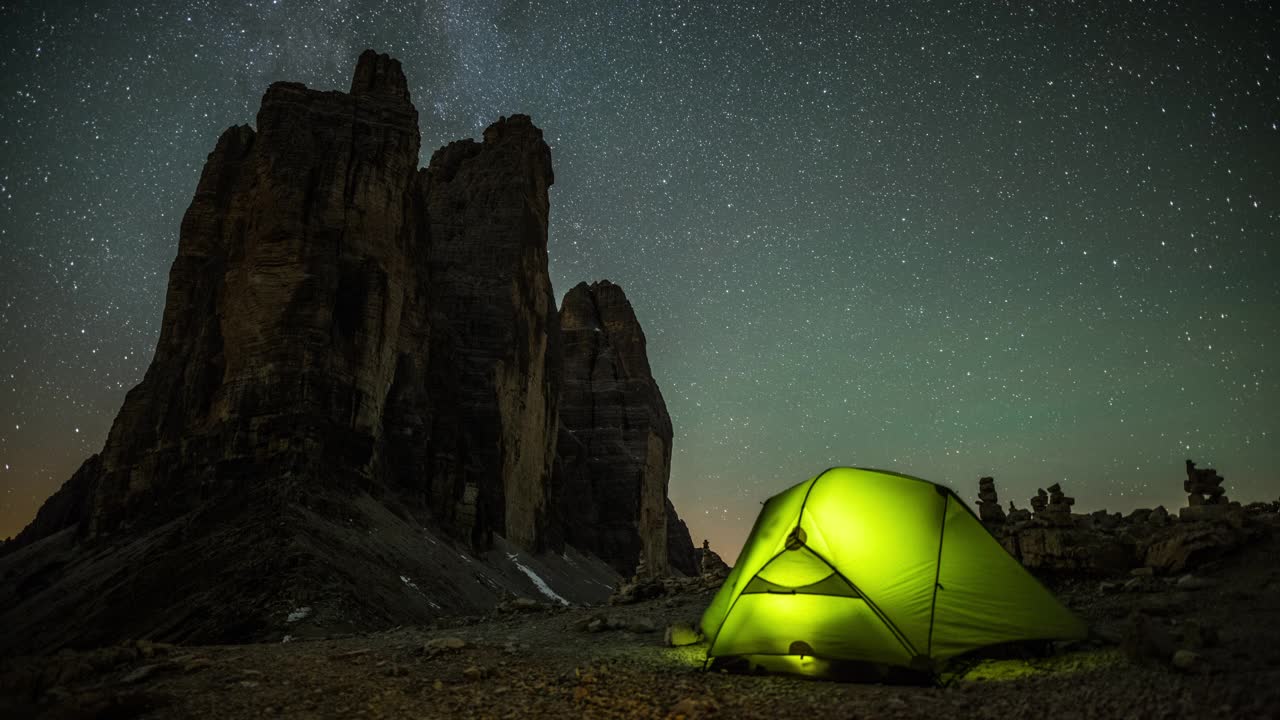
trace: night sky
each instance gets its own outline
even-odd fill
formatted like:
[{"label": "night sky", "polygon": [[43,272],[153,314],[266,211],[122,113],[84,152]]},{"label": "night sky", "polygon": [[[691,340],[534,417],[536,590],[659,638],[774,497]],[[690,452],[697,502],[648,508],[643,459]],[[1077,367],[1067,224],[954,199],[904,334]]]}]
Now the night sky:
[{"label": "night sky", "polygon": [[1080,511],[1184,504],[1182,460],[1217,466],[1233,500],[1275,499],[1280,493],[1280,15],[1271,2],[1184,3],[664,2],[242,2],[36,3],[0,4],[0,538],[18,532],[45,498],[101,445],[127,390],[140,380],[154,350],[179,225],[206,155],[229,125],[253,122],[262,93],[272,80],[346,91],[359,52],[368,46],[401,59],[421,118],[424,163],[447,140],[477,136],[501,114],[530,113],[554,150],[550,267],[558,296],[580,281],[607,278],[626,289],[648,336],[650,358],[676,428],[670,495],[694,533],[732,560],[764,498],[833,464],[881,467],[945,482],[972,499],[979,475],[995,475],[1002,500],[1025,506],[1036,488],[1060,481]]}]

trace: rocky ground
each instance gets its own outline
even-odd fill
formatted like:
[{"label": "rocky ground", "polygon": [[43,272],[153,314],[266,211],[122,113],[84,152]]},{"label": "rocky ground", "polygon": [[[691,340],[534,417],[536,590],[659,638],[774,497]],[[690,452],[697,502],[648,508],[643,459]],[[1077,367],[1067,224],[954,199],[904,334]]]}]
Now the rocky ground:
[{"label": "rocky ground", "polygon": [[664,631],[670,624],[695,622],[713,592],[706,586],[627,605],[565,608],[518,602],[486,617],[461,618],[433,627],[403,627],[380,633],[256,645],[191,647],[142,644],[4,661],[2,716],[58,718],[465,717],[796,717],[1196,717],[1251,718],[1280,717],[1280,569],[1273,561],[1280,549],[1280,532],[1190,575],[1162,577],[1142,573],[1058,583],[1058,594],[1091,624],[1097,638],[1037,658],[987,659],[965,668],[945,687],[882,686],[702,671],[705,645],[667,646]]}]

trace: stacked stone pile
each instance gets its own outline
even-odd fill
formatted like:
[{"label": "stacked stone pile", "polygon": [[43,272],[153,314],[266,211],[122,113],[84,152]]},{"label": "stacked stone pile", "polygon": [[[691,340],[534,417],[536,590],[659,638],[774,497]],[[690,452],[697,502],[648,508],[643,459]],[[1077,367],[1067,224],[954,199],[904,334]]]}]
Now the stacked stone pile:
[{"label": "stacked stone pile", "polygon": [[1049,487],[1047,492],[1043,489],[1038,489],[1037,494],[1030,500],[1036,519],[1047,525],[1055,527],[1068,527],[1072,525],[1071,507],[1075,502],[1074,498],[1065,496],[1059,484],[1055,483]]},{"label": "stacked stone pile", "polygon": [[1222,485],[1224,478],[1213,468],[1198,469],[1192,460],[1188,459],[1185,463],[1187,477],[1183,485],[1184,489],[1188,494],[1188,507],[1180,509],[1180,516],[1185,519],[1205,519],[1222,514],[1231,504]]},{"label": "stacked stone pile", "polygon": [[701,550],[694,551],[698,556],[700,571],[704,578],[717,579],[722,579],[726,577],[731,569],[716,552],[710,549],[709,541],[704,539]]},{"label": "stacked stone pile", "polygon": [[1227,504],[1229,501],[1225,495],[1225,490],[1222,486],[1224,479],[1214,468],[1197,469],[1193,461],[1188,459],[1186,463],[1187,478],[1184,482],[1184,490],[1189,493],[1188,501],[1190,505],[1219,504]]},{"label": "stacked stone pile", "polygon": [[[1210,563],[1280,526],[1280,503],[1251,503],[1247,508],[1228,500],[1222,487],[1223,479],[1212,469],[1198,469],[1188,460],[1185,487],[1191,502],[1175,515],[1162,506],[1136,509],[1126,514],[1099,511],[1077,515],[1070,512],[1076,500],[1066,495],[1057,483],[1031,497],[1031,510],[1019,509],[1010,502],[1003,523],[987,523],[987,527],[1006,550],[1030,569],[1056,572],[1113,575],[1136,568],[1158,575],[1171,575]],[[995,500],[994,483],[983,477],[979,482],[979,509]]]},{"label": "stacked stone pile", "polygon": [[1003,524],[1006,519],[1004,512],[1000,507],[993,477],[981,477],[979,481],[978,507],[980,520],[985,523],[996,524]]}]

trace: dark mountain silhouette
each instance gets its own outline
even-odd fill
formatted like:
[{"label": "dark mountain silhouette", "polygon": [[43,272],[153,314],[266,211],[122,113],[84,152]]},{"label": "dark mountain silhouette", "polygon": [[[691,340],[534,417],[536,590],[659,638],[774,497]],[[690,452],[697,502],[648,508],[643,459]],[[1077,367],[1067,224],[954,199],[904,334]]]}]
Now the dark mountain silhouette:
[{"label": "dark mountain silhouette", "polygon": [[[436,151],[426,169],[419,169],[419,123],[398,61],[368,50],[360,57],[349,93],[316,91],[296,83],[274,83],[264,95],[255,127],[230,127],[209,156],[182,224],[157,349],[143,381],[128,393],[101,453],[90,458],[1,552],[0,647],[27,651],[142,637],[205,642],[264,639],[306,627],[378,627],[493,606],[506,592],[573,601],[600,600],[616,577],[596,556],[627,572],[643,547],[658,571],[667,566],[668,518],[676,531],[684,525],[665,509],[672,430],[646,358],[643,335],[624,296],[626,326],[607,323],[628,391],[605,396],[594,369],[562,360],[563,335],[547,270],[548,189],[554,181],[550,150],[528,116],[511,115],[486,128],[482,142],[456,141]],[[609,474],[584,507],[551,497],[564,387],[572,387],[570,427],[585,434],[618,435],[622,444],[602,443]],[[600,395],[600,427],[585,425],[574,403],[592,391]],[[575,444],[565,468],[595,462]],[[607,524],[599,536],[580,532],[587,521]],[[638,457],[628,454],[637,441],[648,446]]]}]

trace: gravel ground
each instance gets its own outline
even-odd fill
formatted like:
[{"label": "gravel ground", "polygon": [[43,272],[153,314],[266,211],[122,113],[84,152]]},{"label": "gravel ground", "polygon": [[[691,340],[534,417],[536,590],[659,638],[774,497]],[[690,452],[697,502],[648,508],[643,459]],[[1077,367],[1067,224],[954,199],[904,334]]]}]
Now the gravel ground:
[{"label": "gravel ground", "polygon": [[[705,645],[666,647],[663,630],[670,623],[695,621],[711,594],[693,593],[619,607],[583,608],[542,607],[426,628],[401,628],[368,635],[246,646],[170,647],[148,644],[2,661],[0,716],[62,718],[522,718],[851,718],[968,717],[979,718],[1280,718],[1280,573],[1272,561],[1280,547],[1275,539],[1200,574],[1202,588],[1180,589],[1174,579],[1144,578],[1128,590],[1100,589],[1100,581],[1081,581],[1059,588],[1060,596],[1092,624],[1100,639],[1033,660],[986,660],[943,688],[838,683],[783,676],[751,676],[701,671]],[[1132,660],[1120,644],[1135,607],[1182,646],[1190,629],[1211,628],[1220,637],[1197,647],[1198,662],[1184,671],[1158,660]],[[583,628],[596,617],[619,629],[590,632]]]}]

